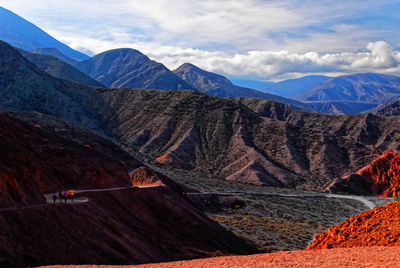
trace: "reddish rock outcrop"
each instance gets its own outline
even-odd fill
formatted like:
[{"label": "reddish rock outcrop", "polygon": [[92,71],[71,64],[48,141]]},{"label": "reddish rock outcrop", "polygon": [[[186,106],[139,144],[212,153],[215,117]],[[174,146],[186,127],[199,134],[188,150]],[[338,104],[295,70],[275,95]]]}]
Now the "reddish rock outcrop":
[{"label": "reddish rock outcrop", "polygon": [[336,179],[327,187],[326,191],[337,193],[344,193],[362,195],[371,195],[369,194],[385,197],[392,197],[400,195],[400,154],[387,149],[383,154],[379,156],[369,164],[359,170],[354,174],[341,178]]},{"label": "reddish rock outcrop", "polygon": [[371,182],[372,191],[376,195],[387,197],[398,196],[400,195],[400,154],[387,150],[382,155],[367,166],[357,171],[357,173]]},{"label": "reddish rock outcrop", "polygon": [[158,174],[152,170],[144,166],[142,166],[130,172],[129,175],[132,184],[136,186],[148,186],[152,185],[154,186],[158,185],[159,186],[163,186],[165,185]]},{"label": "reddish rock outcrop", "polygon": [[306,249],[323,249],[328,248],[351,247],[391,246],[400,246],[400,202],[392,202],[385,206],[381,206],[369,211],[366,211],[347,220],[331,228],[326,232],[319,235],[316,235],[314,241]]}]

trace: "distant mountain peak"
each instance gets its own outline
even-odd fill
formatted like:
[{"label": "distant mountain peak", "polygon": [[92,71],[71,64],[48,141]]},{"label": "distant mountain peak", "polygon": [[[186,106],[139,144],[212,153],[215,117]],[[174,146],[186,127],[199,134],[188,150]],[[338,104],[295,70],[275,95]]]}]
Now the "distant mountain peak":
[{"label": "distant mountain peak", "polygon": [[311,111],[312,109],[300,102],[282,97],[262,92],[252,89],[234,85],[229,79],[224,76],[204,70],[190,63],[185,63],[173,71],[178,76],[188,83],[188,84],[202,92],[211,95],[223,97],[241,97],[260,98],[274,100],[288,105],[296,109],[299,109]]},{"label": "distant mountain peak", "polygon": [[127,48],[120,48],[118,49],[114,49],[100,53],[87,60],[80,62],[75,65],[78,69],[100,82],[110,87],[144,88],[145,89],[161,89],[165,90],[172,89],[194,89],[184,81],[173,73],[162,64],[152,60],[138,50]]}]

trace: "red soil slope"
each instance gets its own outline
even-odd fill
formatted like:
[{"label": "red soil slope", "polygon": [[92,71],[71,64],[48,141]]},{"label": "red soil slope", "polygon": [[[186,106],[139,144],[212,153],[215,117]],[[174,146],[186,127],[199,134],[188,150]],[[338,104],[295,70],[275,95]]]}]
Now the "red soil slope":
[{"label": "red soil slope", "polygon": [[374,194],[386,197],[399,196],[400,194],[400,154],[388,150],[383,153],[382,156],[376,159],[369,165],[357,171],[357,175],[358,174],[367,179],[371,182],[372,190]]},{"label": "red soil slope", "polygon": [[[148,268],[202,268],[206,267],[219,268],[238,268],[242,267],[263,268],[285,268],[289,267],[304,268],[312,268],[316,267],[321,268],[345,267],[350,268],[357,268],[361,267],[368,268],[397,267],[400,262],[400,247],[394,247],[388,248],[382,247],[373,247],[369,248],[343,248],[308,251],[278,252],[269,254],[264,254],[245,256],[238,256],[220,257],[187,261],[183,261],[167,263],[162,263],[132,266],[101,266],[103,268],[131,268],[135,267]],[[72,266],[68,266],[55,265],[46,268],[72,268]],[[87,266],[77,266],[80,268],[100,268],[100,266],[86,265]]]},{"label": "red soil slope", "polygon": [[91,149],[101,138],[92,134],[92,145],[88,144],[84,145],[58,135],[54,132],[44,129],[39,125],[32,125],[5,114],[0,114],[0,208],[26,204],[39,203],[44,201],[42,193],[63,190],[63,187],[86,188],[104,188],[116,186],[129,186],[130,182],[128,174],[128,168],[139,167],[141,163],[132,158],[129,164],[116,157],[124,154],[115,144],[102,140],[100,145],[95,149]]},{"label": "red soil slope", "polygon": [[307,249],[323,249],[328,248],[351,247],[391,246],[400,246],[400,202],[392,202],[385,206],[381,206],[369,211],[366,211],[358,215],[354,216],[338,225],[334,226],[324,233],[316,236],[312,244],[307,247]]},{"label": "red soil slope", "polygon": [[[58,263],[63,264],[135,264],[234,254],[251,254],[257,250],[207,217],[181,196],[182,192],[171,187],[163,186],[142,189],[132,188],[128,171],[132,169],[136,170],[137,179],[143,182],[161,179],[167,182],[168,178],[145,167],[138,161],[132,158],[114,144],[106,141],[94,134],[75,132],[71,136],[89,135],[83,145],[79,139],[73,140],[64,135],[39,126],[35,126],[5,114],[0,115],[0,267],[28,267]],[[119,190],[78,193],[76,197],[86,197],[89,202],[74,204],[47,204],[42,194],[61,189],[85,189],[119,187],[128,186],[125,190]]]}]

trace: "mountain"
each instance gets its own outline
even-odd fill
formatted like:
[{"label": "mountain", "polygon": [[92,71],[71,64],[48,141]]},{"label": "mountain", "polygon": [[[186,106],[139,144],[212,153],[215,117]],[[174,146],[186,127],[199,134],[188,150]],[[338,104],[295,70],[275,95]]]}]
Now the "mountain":
[{"label": "mountain", "polygon": [[201,92],[214,96],[225,97],[246,97],[270,99],[286,104],[296,109],[311,111],[309,107],[300,102],[270,94],[247,88],[236,86],[225,77],[220,75],[203,70],[189,63],[185,63],[173,71],[176,75],[180,77],[190,85]]},{"label": "mountain", "polygon": [[376,114],[384,116],[396,116],[400,115],[400,100],[398,100],[380,109],[376,112]]},{"label": "mountain", "polygon": [[66,56],[78,61],[87,59],[88,56],[71,48],[52,37],[36,26],[10,11],[0,6],[0,39],[17,47],[28,51],[46,47],[56,48]]},{"label": "mountain", "polygon": [[314,111],[318,111],[320,113],[328,114],[333,115],[354,114],[358,114],[363,113],[372,112],[379,107],[379,104],[366,102],[340,101],[306,101],[304,103],[311,107]]},{"label": "mountain", "polygon": [[79,62],[75,65],[78,69],[105,85],[109,87],[141,88],[150,89],[162,89],[166,90],[171,89],[194,89],[169,70],[163,65],[155,61],[151,60],[146,56],[138,51],[133,49],[115,49],[98,54],[87,60]]},{"label": "mountain", "polygon": [[375,195],[385,197],[391,197],[400,196],[400,178],[399,174],[400,154],[388,150],[364,167],[360,169],[354,174],[336,180],[327,188],[331,192],[336,192],[348,194],[364,194]]},{"label": "mountain", "polygon": [[[296,99],[305,101],[318,111],[327,111],[336,109],[344,113],[356,110],[356,113],[360,113],[383,104],[387,104],[400,97],[400,77],[389,75],[370,73],[359,74],[349,75],[332,78],[324,82],[317,84],[310,88],[305,92],[297,96]],[[336,104],[342,102],[344,109]],[[327,108],[327,104],[332,107]],[[358,109],[354,109],[357,104]],[[324,105],[319,104],[324,102]]]},{"label": "mountain", "polygon": [[[136,174],[136,181],[152,180],[155,176],[164,179],[162,175],[151,170],[122,150],[117,145],[86,130],[46,115],[25,113],[17,116],[37,122],[32,125],[14,117],[11,114],[0,114],[1,155],[0,162],[0,212],[1,240],[9,242],[0,244],[0,267],[35,267],[40,265],[59,264],[135,264],[214,256],[222,254],[232,254],[255,253],[255,249],[208,218],[184,198],[181,190],[177,192],[167,185],[157,185],[145,188],[132,187],[130,173]],[[76,204],[47,201],[44,195],[71,188],[76,190]]]},{"label": "mountain", "polygon": [[381,117],[369,114],[353,116],[331,116],[294,110],[282,104],[267,100],[246,98],[234,99],[214,97],[190,91],[168,91],[109,89],[101,93],[114,112],[103,118],[105,131],[132,151],[138,151],[153,160],[155,164],[171,168],[205,172],[211,176],[236,182],[283,187],[292,187],[323,190],[335,178],[349,174],[368,164],[377,156],[376,149],[383,150],[389,149],[400,150],[397,140],[400,136],[400,132],[395,126],[400,123],[400,117]]},{"label": "mountain", "polygon": [[315,249],[361,247],[372,247],[383,246],[387,247],[400,246],[400,240],[399,236],[400,228],[400,202],[392,202],[384,206],[380,206],[352,217],[344,222],[331,228],[326,232],[320,235],[316,235],[314,240],[307,249]]},{"label": "mountain", "polygon": [[18,51],[26,58],[31,62],[35,64],[38,68],[47,73],[59,78],[76,82],[81,84],[98,87],[104,87],[104,85],[88,76],[74,67],[67,63],[53,56],[45,54],[38,54],[32,53],[22,50]]},{"label": "mountain", "polygon": [[262,89],[266,88],[266,87],[274,84],[274,82],[266,81],[253,80],[249,79],[230,78],[229,78],[230,81],[235,85],[241,87],[251,88],[257,90],[261,90],[262,92]]},{"label": "mountain", "polygon": [[101,132],[100,127],[100,118],[97,109],[106,110],[107,106],[101,98],[96,94],[97,92],[94,88],[82,85],[69,81],[56,78],[41,70],[35,65],[22,56],[20,52],[5,42],[0,41],[0,110],[27,111],[35,111],[52,115],[81,125]]},{"label": "mountain", "polygon": [[319,75],[309,75],[311,76],[306,76],[299,78],[286,80],[267,85],[260,89],[261,91],[269,93],[288,98],[295,98],[299,95],[303,93],[311,87],[317,84],[325,81],[330,79],[330,77]]},{"label": "mountain", "polygon": [[35,54],[46,55],[52,56],[65,62],[73,66],[73,65],[77,64],[78,61],[68,57],[63,54],[56,48],[39,48],[31,51],[30,52]]},{"label": "mountain", "polygon": [[317,84],[302,94],[298,96],[298,99],[309,101],[354,101],[378,103],[384,103],[391,98],[400,95],[400,77],[389,75],[370,73],[363,73],[361,74],[348,75],[332,78],[324,82]]}]

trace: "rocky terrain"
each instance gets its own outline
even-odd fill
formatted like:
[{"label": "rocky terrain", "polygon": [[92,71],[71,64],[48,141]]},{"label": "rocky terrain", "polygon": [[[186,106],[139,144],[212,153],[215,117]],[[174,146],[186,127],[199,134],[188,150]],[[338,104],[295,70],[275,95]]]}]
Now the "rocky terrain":
[{"label": "rocky terrain", "polygon": [[396,116],[400,115],[400,100],[398,100],[384,107],[376,112],[376,114],[384,116]]},{"label": "rocky terrain", "polygon": [[[320,267],[325,268],[340,267],[357,268],[362,267],[369,268],[396,267],[400,261],[400,247],[394,247],[389,248],[383,247],[370,247],[368,248],[340,248],[310,251],[304,251],[280,252],[269,254],[264,254],[245,256],[233,256],[212,258],[186,261],[182,261],[167,263],[159,263],[136,266],[97,266],[91,265],[73,266],[81,268],[130,268],[134,267],[151,268],[184,268],[217,267],[215,268],[240,267],[273,268],[295,267],[304,268]],[[46,268],[66,268],[71,266],[52,265]]]},{"label": "rocky terrain", "polygon": [[368,194],[386,197],[396,197],[400,195],[399,170],[399,154],[389,150],[386,151],[380,156],[375,159],[369,164],[359,170],[354,174],[336,180],[327,188],[332,192],[340,192],[354,194]]},{"label": "rocky terrain", "polygon": [[337,117],[296,111],[277,103],[260,99],[224,99],[187,91],[170,91],[166,92],[137,90],[112,89],[103,91],[102,96],[115,111],[103,120],[111,123],[105,126],[107,132],[133,151],[138,151],[159,164],[179,169],[200,170],[218,178],[224,178],[231,181],[261,185],[293,187],[323,190],[335,178],[352,173],[371,162],[382,151],[387,149],[398,150],[397,138],[400,134],[395,126],[400,119],[393,117],[381,117],[370,114],[354,116],[343,116]]},{"label": "rocky terrain", "polygon": [[[63,129],[60,119],[43,119],[47,115],[25,114],[20,115],[33,121],[39,118],[49,124],[41,126],[39,121],[34,125],[6,114],[1,114],[0,143],[2,155],[0,162],[0,173],[2,178],[0,186],[0,236],[2,241],[7,241],[0,245],[0,265],[6,267],[22,267],[58,263],[62,264],[81,263],[89,263],[128,264],[194,258],[227,254],[239,254],[256,252],[255,248],[249,245],[208,218],[185,199],[181,190],[177,191],[177,185],[161,174],[155,172],[130,156],[113,143],[100,137],[66,123]],[[88,189],[90,191],[77,194],[77,198],[83,196],[89,200],[85,203],[75,204],[63,203],[47,204],[43,194],[72,188],[77,190]],[[164,183],[150,188],[132,188],[132,183],[141,186],[156,178]],[[49,126],[51,122],[57,122],[53,129]],[[75,138],[69,139],[69,134]]]},{"label": "rocky terrain", "polygon": [[221,75],[203,70],[189,63],[185,63],[173,71],[176,75],[180,77],[191,86],[199,91],[210,95],[222,97],[240,97],[261,98],[278,101],[287,105],[295,109],[309,111],[313,111],[308,106],[298,101],[266,93],[249,88],[241,87],[235,85],[225,77]]},{"label": "rocky terrain", "polygon": [[169,70],[162,64],[152,60],[138,51],[133,49],[116,49],[107,51],[94,56],[91,58],[74,65],[80,70],[101,83],[109,87],[139,88],[150,89],[161,89],[165,90],[170,89],[194,89]]},{"label": "rocky terrain", "polygon": [[358,215],[352,217],[344,222],[332,227],[326,232],[315,236],[314,241],[306,248],[311,250],[328,248],[351,247],[362,247],[385,246],[399,246],[400,244],[399,236],[400,230],[400,216],[400,202],[392,202],[384,206],[379,206],[372,210],[366,211]]}]

